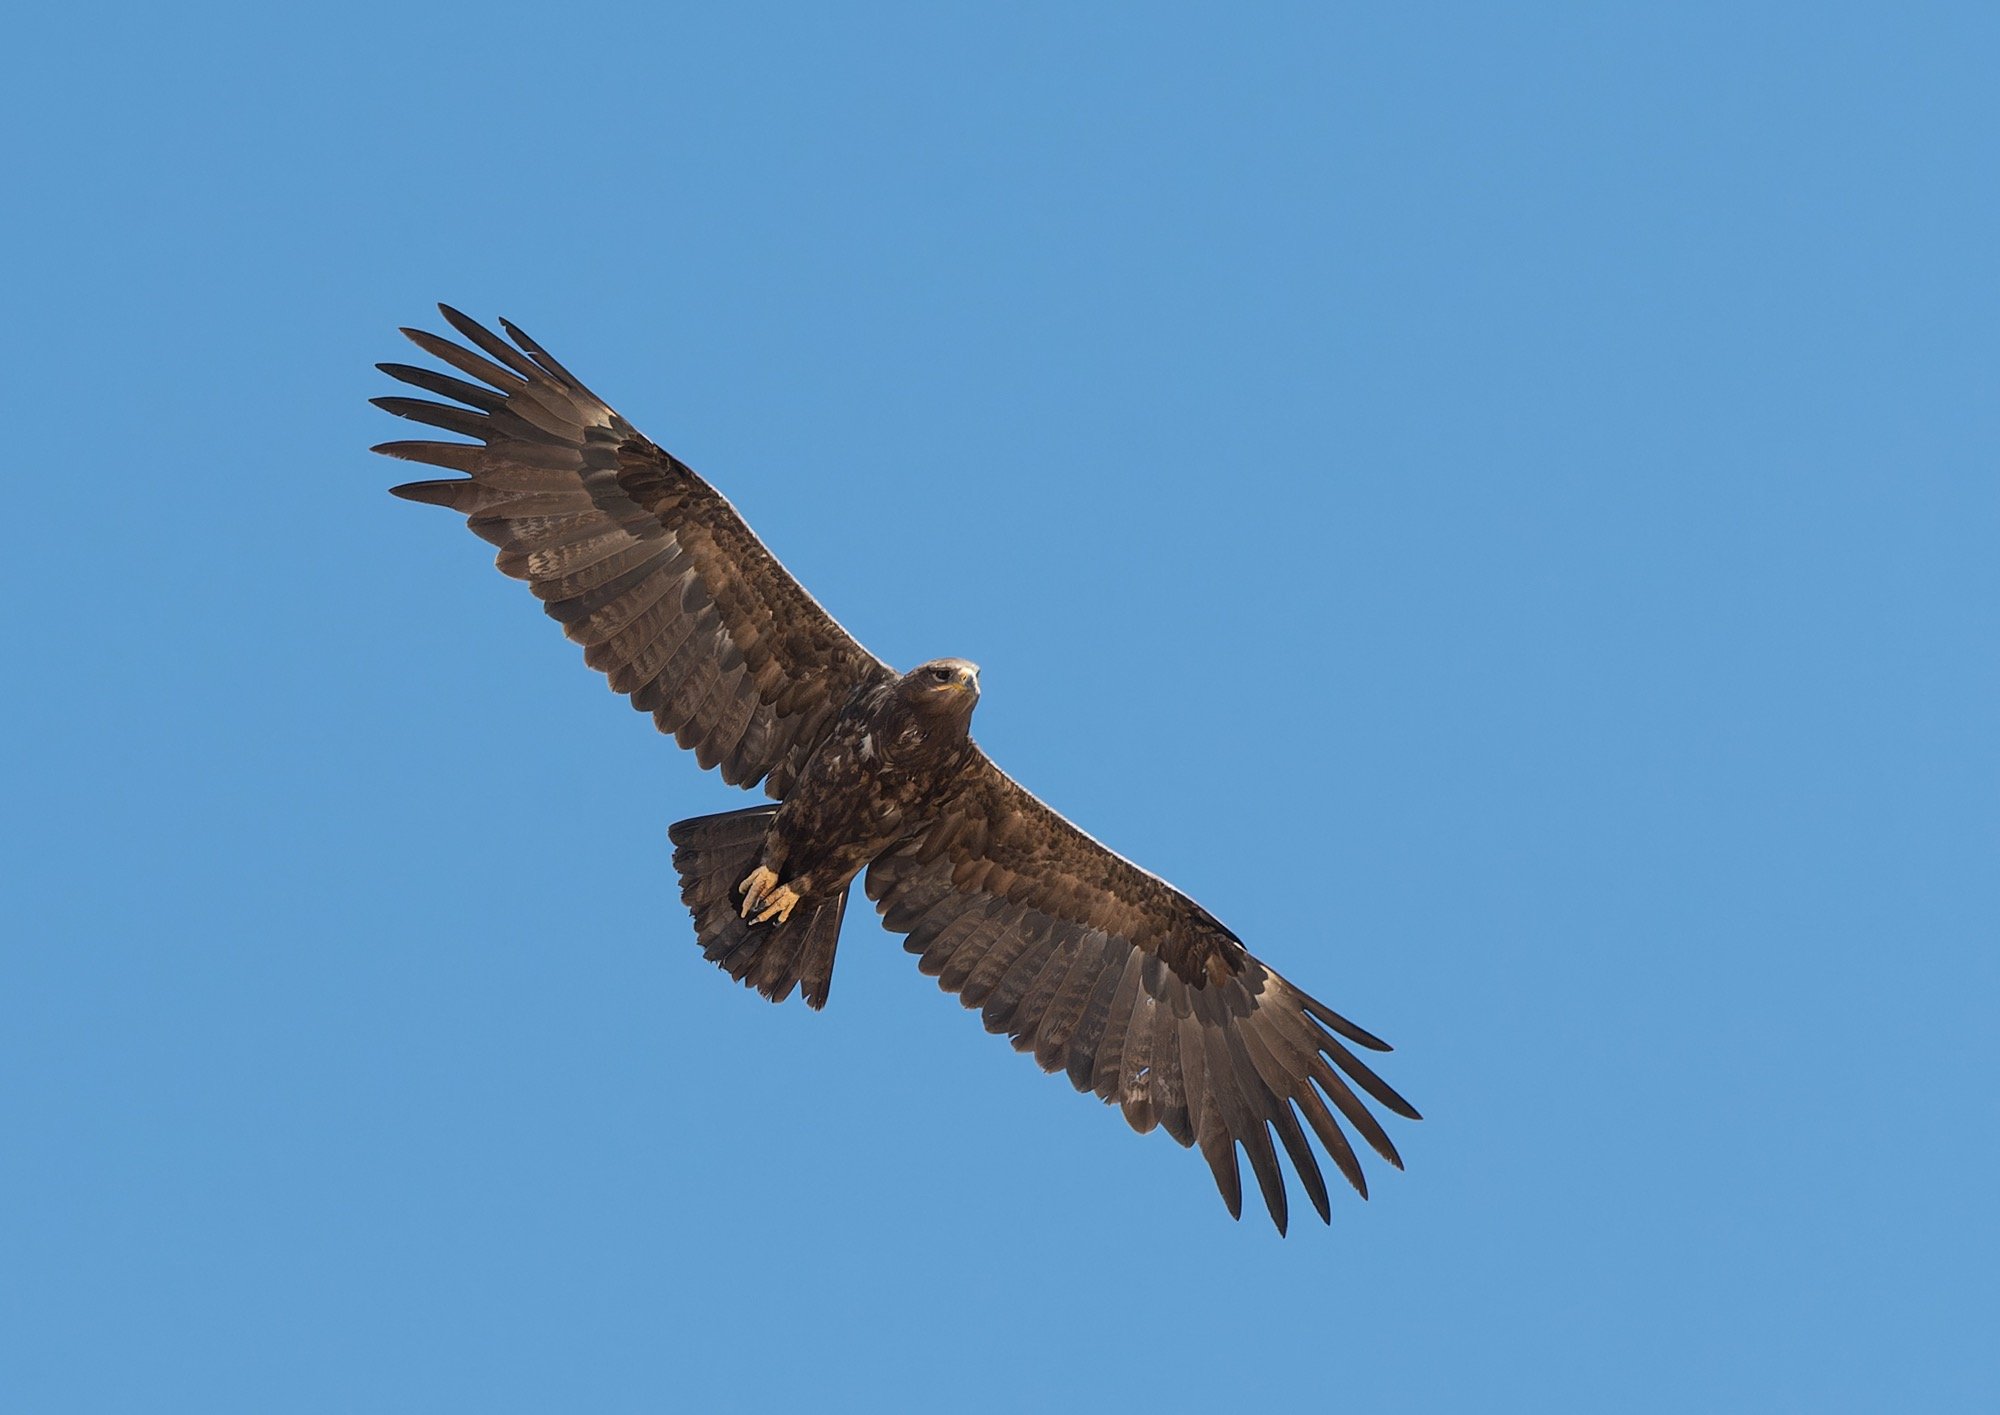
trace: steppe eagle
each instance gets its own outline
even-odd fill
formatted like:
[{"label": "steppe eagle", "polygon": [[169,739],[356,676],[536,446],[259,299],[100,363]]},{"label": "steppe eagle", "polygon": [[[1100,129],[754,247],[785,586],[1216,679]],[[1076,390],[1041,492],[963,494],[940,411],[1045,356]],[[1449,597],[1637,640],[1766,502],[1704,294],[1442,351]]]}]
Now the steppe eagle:
[{"label": "steppe eagle", "polygon": [[863,648],[788,574],[720,494],[605,404],[535,342],[503,319],[511,344],[456,310],[439,308],[467,345],[411,328],[404,335],[460,375],[389,362],[383,372],[451,403],[398,396],[372,400],[387,412],[475,440],[385,442],[374,451],[465,475],[396,486],[396,496],[457,510],[498,551],[498,569],[526,583],[614,688],[732,785],[762,788],[777,803],[673,824],[674,860],[704,955],[775,1002],[799,988],[811,1008],[824,1006],[848,888],[855,876],[924,971],[1042,1066],[1120,1109],[1138,1132],[1159,1128],[1204,1155],[1233,1216],[1241,1213],[1240,1146],[1280,1233],[1288,1222],[1281,1145],[1321,1218],[1331,1221],[1327,1190],[1308,1130],[1363,1197],[1367,1182],[1340,1119],[1398,1169],[1398,1151],[1362,1097],[1413,1120],[1418,1113],[1350,1050],[1390,1048],[1269,969],[1200,904],[1086,835],[1000,771],[968,736],[979,671],[965,659],[936,659],[901,675]]}]

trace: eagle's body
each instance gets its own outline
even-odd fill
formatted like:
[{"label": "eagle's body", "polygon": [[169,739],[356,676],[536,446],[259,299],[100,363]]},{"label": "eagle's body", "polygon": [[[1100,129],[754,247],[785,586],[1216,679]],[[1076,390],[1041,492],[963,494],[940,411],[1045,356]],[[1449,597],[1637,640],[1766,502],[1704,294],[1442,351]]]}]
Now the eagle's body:
[{"label": "eagle's body", "polygon": [[899,680],[866,687],[841,712],[774,817],[760,864],[788,880],[792,890],[808,898],[845,891],[857,871],[909,833],[927,827],[978,755],[968,730],[977,695],[977,670],[962,660],[941,660],[921,666]]},{"label": "eagle's body", "polygon": [[1397,1152],[1354,1088],[1401,1115],[1417,1114],[1342,1042],[1385,1051],[1386,1045],[1272,973],[1195,901],[1086,836],[998,770],[968,735],[979,679],[968,661],[941,658],[900,676],[856,643],[784,570],[711,486],[648,440],[511,324],[512,345],[447,307],[444,316],[480,352],[410,329],[413,342],[479,383],[408,365],[381,365],[392,376],[467,406],[403,398],[376,399],[388,411],[480,440],[383,444],[377,451],[470,474],[395,488],[399,496],[458,509],[499,551],[502,572],[526,581],[614,687],[731,783],[762,786],[777,803],[674,824],[675,864],[704,954],[775,1001],[799,988],[813,1007],[825,1005],[846,898],[855,876],[925,971],[1041,1064],[1120,1108],[1137,1130],[1159,1127],[1203,1152],[1233,1213],[1240,1213],[1239,1145],[1281,1231],[1288,1207],[1273,1140],[1282,1145],[1322,1219],[1331,1211],[1307,1129],[1364,1197],[1366,1182],[1334,1111],[1395,1165]]},{"label": "eagle's body", "polygon": [[809,1006],[824,1006],[847,893],[856,874],[900,841],[927,831],[959,790],[980,755],[968,732],[977,696],[977,669],[962,660],[937,660],[903,676],[858,688],[805,763],[781,805],[680,822],[671,831],[688,902],[706,955],[777,1002],[799,985]]}]

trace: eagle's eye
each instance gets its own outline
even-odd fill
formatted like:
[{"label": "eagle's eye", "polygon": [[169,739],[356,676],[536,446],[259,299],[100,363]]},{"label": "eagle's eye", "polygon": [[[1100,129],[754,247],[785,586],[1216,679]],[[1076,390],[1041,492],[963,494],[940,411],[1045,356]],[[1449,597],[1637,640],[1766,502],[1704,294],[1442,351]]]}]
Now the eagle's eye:
[{"label": "eagle's eye", "polygon": [[930,675],[933,680],[941,684],[951,681],[953,675],[949,669],[941,667],[935,667],[930,670]]}]

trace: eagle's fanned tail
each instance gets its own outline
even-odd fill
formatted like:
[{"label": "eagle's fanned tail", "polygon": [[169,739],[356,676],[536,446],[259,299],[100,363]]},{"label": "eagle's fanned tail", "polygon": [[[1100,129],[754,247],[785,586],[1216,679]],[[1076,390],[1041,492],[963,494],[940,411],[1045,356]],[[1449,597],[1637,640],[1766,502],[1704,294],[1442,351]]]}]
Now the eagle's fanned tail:
[{"label": "eagle's fanned tail", "polygon": [[766,806],[679,821],[668,830],[674,844],[673,863],[682,881],[681,898],[690,910],[705,957],[773,1002],[783,1002],[797,986],[808,1007],[821,1010],[827,1001],[847,892],[804,900],[788,920],[754,923],[742,917],[740,883],[756,865],[777,808]]}]

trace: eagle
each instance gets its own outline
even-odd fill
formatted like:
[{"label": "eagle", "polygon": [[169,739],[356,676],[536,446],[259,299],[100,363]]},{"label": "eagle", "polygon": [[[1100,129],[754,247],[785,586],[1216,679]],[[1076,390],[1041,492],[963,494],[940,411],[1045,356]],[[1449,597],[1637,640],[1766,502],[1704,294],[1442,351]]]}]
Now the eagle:
[{"label": "eagle", "polygon": [[1251,956],[1237,935],[1186,894],[1098,842],[1003,773],[969,735],[981,681],[974,662],[945,656],[900,673],[862,647],[786,570],[723,497],[689,467],[647,438],[517,327],[501,319],[506,338],[441,304],[463,344],[412,327],[400,332],[456,374],[393,362],[377,366],[396,380],[450,402],[390,395],[371,400],[384,411],[473,441],[388,441],[373,451],[463,475],[395,486],[395,496],[456,511],[498,551],[497,568],[526,584],[615,690],[731,785],[762,789],[770,802],[669,826],[682,896],[705,957],[775,1003],[799,990],[810,1009],[825,1006],[849,888],[855,878],[924,972],[1042,1067],[1119,1109],[1137,1132],[1159,1129],[1203,1155],[1232,1217],[1242,1216],[1241,1150],[1280,1234],[1289,1220],[1281,1147],[1322,1221],[1331,1222],[1327,1186],[1308,1132],[1363,1199],[1368,1182],[1341,1121],[1398,1170],[1400,1155],[1365,1099],[1413,1121],[1419,1113],[1355,1054],[1391,1048]]}]

